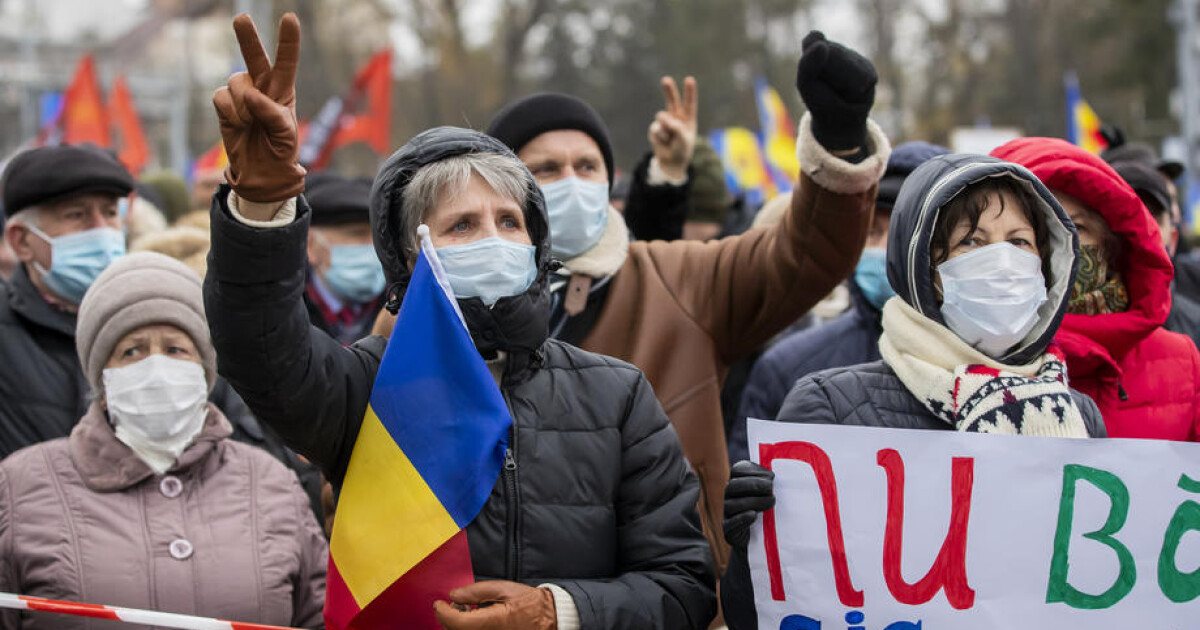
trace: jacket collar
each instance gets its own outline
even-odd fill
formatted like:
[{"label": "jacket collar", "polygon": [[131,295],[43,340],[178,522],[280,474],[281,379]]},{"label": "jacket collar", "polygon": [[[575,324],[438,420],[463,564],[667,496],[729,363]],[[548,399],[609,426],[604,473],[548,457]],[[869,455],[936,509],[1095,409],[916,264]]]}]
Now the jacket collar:
[{"label": "jacket collar", "polygon": [[23,263],[16,267],[9,283],[9,305],[12,310],[25,319],[39,326],[53,330],[69,337],[75,337],[76,315],[57,308],[49,304],[33,284]]},{"label": "jacket collar", "polygon": [[[84,416],[72,431],[68,439],[70,457],[86,486],[95,492],[113,492],[125,490],[153,476],[154,472],[127,446],[117,439],[105,413],[97,402],[93,402]],[[177,473],[187,470],[205,460],[214,453],[219,442],[231,435],[232,429],[223,414],[210,402],[204,426],[194,442],[184,452],[168,472]]]}]

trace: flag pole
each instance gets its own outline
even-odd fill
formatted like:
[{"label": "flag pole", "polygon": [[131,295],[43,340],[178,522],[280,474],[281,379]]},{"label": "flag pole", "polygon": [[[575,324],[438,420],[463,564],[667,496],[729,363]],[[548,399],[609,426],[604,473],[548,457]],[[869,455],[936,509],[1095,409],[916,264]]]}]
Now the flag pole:
[{"label": "flag pole", "polygon": [[74,616],[112,620],[186,630],[296,630],[286,627],[251,623],[233,622],[210,618],[138,609],[47,599],[0,592],[0,608],[49,612]]}]

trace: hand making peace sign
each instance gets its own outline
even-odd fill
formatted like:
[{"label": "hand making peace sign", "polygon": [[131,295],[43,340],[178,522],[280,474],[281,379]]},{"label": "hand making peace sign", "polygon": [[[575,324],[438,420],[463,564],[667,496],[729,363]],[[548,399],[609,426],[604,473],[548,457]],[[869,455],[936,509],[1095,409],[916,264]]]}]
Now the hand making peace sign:
[{"label": "hand making peace sign", "polygon": [[661,80],[667,108],[658,112],[648,131],[648,137],[660,167],[667,176],[677,180],[686,177],[688,167],[691,161],[696,139],[698,100],[696,80],[689,76],[684,81],[684,91],[682,100],[674,79],[665,75]]},{"label": "hand making peace sign", "polygon": [[226,87],[218,88],[213,97],[224,144],[229,160],[225,178],[240,198],[256,202],[278,202],[300,195],[304,188],[305,169],[299,165],[298,126],[295,111],[295,79],[299,59],[300,25],[294,13],[283,15],[279,28],[274,66],[269,60],[251,18],[245,14],[235,17],[233,25],[247,70],[232,75]]}]

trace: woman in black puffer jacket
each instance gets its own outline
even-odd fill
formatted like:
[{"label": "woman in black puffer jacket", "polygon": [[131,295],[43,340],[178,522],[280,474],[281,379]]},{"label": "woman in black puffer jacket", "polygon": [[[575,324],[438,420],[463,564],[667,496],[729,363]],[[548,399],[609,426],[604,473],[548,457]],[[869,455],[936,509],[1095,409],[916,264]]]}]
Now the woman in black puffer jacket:
[{"label": "woman in black puffer jacket", "polygon": [[[505,146],[482,133],[445,126],[419,134],[389,159],[375,179],[370,210],[376,248],[388,276],[389,308],[397,308],[410,275],[417,224],[428,222],[440,251],[438,223],[444,207],[466,201],[507,204],[521,212],[516,216],[497,215],[498,238],[516,238],[535,248],[528,287],[486,303],[482,297],[457,297],[473,339],[498,380],[513,420],[509,458],[485,506],[466,531],[478,580],[504,580],[512,599],[523,598],[512,610],[536,611],[536,618],[510,617],[513,628],[705,628],[716,613],[715,578],[697,514],[698,484],[688,469],[676,435],[640,371],[625,363],[547,339],[548,280],[552,267],[543,197],[532,176]],[[221,371],[260,418],[274,427],[293,448],[320,464],[336,487],[343,480],[387,339],[371,336],[348,348],[310,326],[302,299],[310,209],[302,196],[282,203],[271,228],[252,225],[238,210],[245,202],[226,186],[215,197],[212,213],[213,244],[205,286],[205,301]],[[450,160],[473,173],[461,189],[432,188],[430,194],[405,194],[423,169]],[[494,236],[487,209],[447,227],[454,235],[484,223],[474,240]],[[491,185],[491,195],[477,192],[481,169],[508,179],[508,187]],[[514,183],[520,194],[508,199]]]},{"label": "woman in black puffer jacket", "polygon": [[[948,155],[932,159],[915,170],[904,183],[892,213],[888,244],[888,278],[897,295],[884,304],[879,362],[817,372],[798,381],[781,406],[777,421],[1068,437],[1104,437],[1104,425],[1093,400],[1069,388],[1062,353],[1052,342],[1064,315],[1074,277],[1079,244],[1075,228],[1058,202],[1037,178],[1021,166],[978,155]],[[746,554],[749,529],[760,512],[773,506],[772,472],[744,460],[734,465],[725,503],[725,536],[734,549],[729,569],[722,581],[722,601],[729,627],[735,630],[757,627]]]}]

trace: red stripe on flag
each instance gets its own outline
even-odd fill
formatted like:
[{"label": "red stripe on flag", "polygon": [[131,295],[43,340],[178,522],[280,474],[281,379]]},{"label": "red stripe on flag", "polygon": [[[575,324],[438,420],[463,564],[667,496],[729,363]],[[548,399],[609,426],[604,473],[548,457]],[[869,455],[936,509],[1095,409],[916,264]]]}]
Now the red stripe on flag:
[{"label": "red stripe on flag", "polygon": [[352,630],[372,630],[397,627],[397,622],[402,621],[399,626],[411,630],[440,630],[441,626],[435,618],[433,605],[436,600],[448,600],[448,593],[453,589],[473,583],[474,579],[467,538],[465,530],[460,530],[457,534],[432,553],[372,601],[353,621]]},{"label": "red stripe on flag", "polygon": [[26,596],[19,597],[28,604],[28,610],[53,612],[88,617],[113,620],[119,620],[116,612],[106,606],[100,605],[74,602],[58,601]]},{"label": "red stripe on flag", "polygon": [[348,630],[360,609],[349,589],[343,580],[332,556],[331,556],[328,563],[326,582],[326,595],[324,611],[324,618],[328,630]]}]

